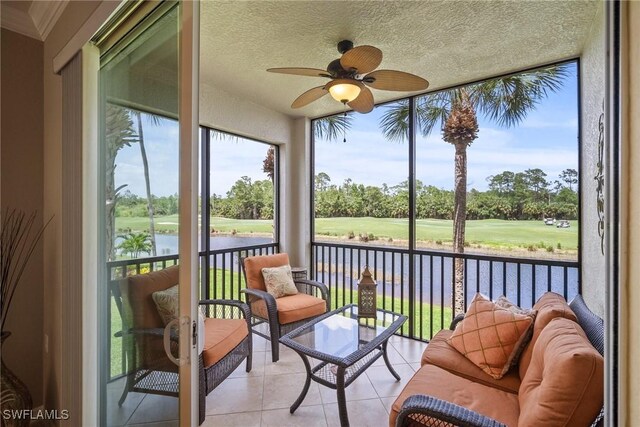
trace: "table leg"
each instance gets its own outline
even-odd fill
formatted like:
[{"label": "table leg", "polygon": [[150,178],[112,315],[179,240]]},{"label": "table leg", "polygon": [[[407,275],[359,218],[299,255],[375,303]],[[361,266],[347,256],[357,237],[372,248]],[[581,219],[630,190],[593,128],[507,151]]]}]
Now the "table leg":
[{"label": "table leg", "polygon": [[290,413],[293,414],[300,405],[306,396],[310,386],[311,378],[311,368],[307,356],[301,353],[298,353],[301,357],[305,366],[307,375],[303,389],[299,396],[290,408]]},{"label": "table leg", "polygon": [[390,363],[387,354],[387,347],[388,341],[385,341],[382,345],[383,357],[386,365],[391,374],[395,377],[398,382],[401,378],[393,368]]},{"label": "table leg", "polygon": [[346,403],[345,394],[345,374],[346,368],[338,366],[336,378],[336,385],[338,408],[341,427],[349,427],[349,423]]}]

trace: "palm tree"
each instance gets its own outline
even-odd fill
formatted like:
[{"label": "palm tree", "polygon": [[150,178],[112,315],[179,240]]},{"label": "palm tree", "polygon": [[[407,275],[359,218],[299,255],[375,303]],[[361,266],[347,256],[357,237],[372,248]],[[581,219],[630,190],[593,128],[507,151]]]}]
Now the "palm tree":
[{"label": "palm tree", "polygon": [[125,146],[129,146],[137,140],[137,136],[133,129],[133,123],[129,115],[125,109],[119,106],[112,104],[107,104],[105,115],[105,136],[106,144],[105,163],[106,167],[105,188],[106,210],[105,214],[106,220],[106,253],[108,260],[115,260],[114,238],[115,222],[115,211],[119,193],[126,185],[122,185],[117,188],[115,186],[115,170],[116,166],[115,162],[118,151]]},{"label": "palm tree", "polygon": [[123,239],[117,248],[120,249],[122,254],[129,254],[133,258],[138,258],[141,253],[150,253],[152,249],[151,242],[151,236],[146,232],[135,233],[131,232],[124,235],[118,236]]},{"label": "palm tree", "polygon": [[[416,99],[416,125],[423,137],[429,135],[436,125],[440,123],[443,140],[453,145],[455,150],[454,162],[455,174],[454,190],[455,198],[453,218],[453,253],[463,253],[465,239],[467,168],[467,149],[478,136],[478,113],[502,127],[511,127],[519,123],[550,93],[559,89],[568,73],[568,66],[563,64],[549,66],[535,70],[429,94]],[[405,100],[388,108],[381,119],[380,126],[386,138],[393,141],[405,141],[408,136],[409,102]],[[454,309],[456,314],[464,312],[464,264],[462,259],[456,257],[454,272]]]},{"label": "palm tree", "polygon": [[[143,171],[144,175],[147,200],[147,208],[149,219],[149,226],[152,257],[157,255],[156,248],[155,232],[154,213],[154,209],[150,184],[149,168],[144,139],[142,113],[136,110],[132,110],[132,114],[136,117],[138,132],[138,141],[140,148],[143,165]],[[149,123],[156,126],[160,125],[160,118],[153,114],[145,114],[146,117]]]}]

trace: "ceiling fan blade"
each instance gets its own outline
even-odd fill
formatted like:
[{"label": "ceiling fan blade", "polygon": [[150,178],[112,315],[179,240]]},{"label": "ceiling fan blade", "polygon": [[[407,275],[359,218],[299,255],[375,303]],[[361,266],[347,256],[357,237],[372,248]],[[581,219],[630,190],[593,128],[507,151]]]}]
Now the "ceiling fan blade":
[{"label": "ceiling fan blade", "polygon": [[[406,72],[391,70],[377,70],[364,77],[363,82],[369,86],[376,89],[392,91],[415,91],[426,90],[430,83],[424,78]],[[370,82],[370,78],[374,79],[374,81]]]},{"label": "ceiling fan blade", "polygon": [[380,65],[383,55],[381,50],[373,46],[363,45],[351,49],[344,53],[340,59],[341,66],[346,70],[355,69],[359,75],[371,72]]},{"label": "ceiling fan blade", "polygon": [[361,91],[357,98],[347,104],[355,111],[365,114],[373,110],[374,106],[374,99],[371,91],[367,87],[360,83]]},{"label": "ceiling fan blade", "polygon": [[293,75],[309,76],[316,77],[332,77],[326,70],[311,68],[307,68],[300,67],[296,68],[270,68],[265,71],[276,73],[288,74]]},{"label": "ceiling fan blade", "polygon": [[307,91],[302,94],[292,103],[291,108],[299,108],[303,107],[329,93],[325,88],[325,86],[319,86],[311,89]]}]

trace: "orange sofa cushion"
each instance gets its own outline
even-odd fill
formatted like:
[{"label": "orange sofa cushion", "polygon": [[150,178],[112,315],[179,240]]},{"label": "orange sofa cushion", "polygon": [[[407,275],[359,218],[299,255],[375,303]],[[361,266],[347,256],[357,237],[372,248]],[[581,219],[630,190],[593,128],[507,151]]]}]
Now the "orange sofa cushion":
[{"label": "orange sofa cushion", "polygon": [[528,337],[528,333],[533,321],[532,316],[515,313],[509,310],[499,307],[494,303],[478,293],[474,298],[464,318],[456,327],[453,333],[448,339],[448,343],[489,375],[496,379],[502,378],[509,370],[523,343]]},{"label": "orange sofa cushion", "polygon": [[267,268],[278,267],[289,264],[289,256],[285,253],[260,256],[254,256],[245,258],[243,263],[246,280],[248,288],[261,290],[266,292],[267,291],[262,273],[262,268]]},{"label": "orange sofa cushion", "polygon": [[504,391],[517,394],[521,383],[517,369],[511,369],[500,379],[495,379],[489,375],[457,351],[457,350],[447,343],[447,339],[452,335],[453,331],[449,330],[441,330],[430,340],[428,345],[422,356],[421,361],[422,365],[429,364],[437,366],[461,377]]},{"label": "orange sofa cushion", "polygon": [[[326,302],[322,299],[303,293],[299,293],[295,295],[287,296],[276,299],[276,303],[278,314],[278,320],[280,324],[287,324],[326,313]],[[255,315],[267,319],[268,315],[266,307],[266,303],[262,300],[258,300],[252,303],[252,310]]]},{"label": "orange sofa cushion", "polygon": [[559,317],[568,319],[577,322],[577,317],[571,309],[564,298],[559,294],[551,292],[547,292],[537,301],[533,308],[537,312],[533,327],[533,332],[531,340],[524,349],[521,355],[519,365],[519,374],[521,379],[524,377],[529,366],[535,344],[543,329],[554,319]]},{"label": "orange sofa cushion", "polygon": [[531,362],[522,381],[519,393],[520,412],[519,426],[588,426],[595,418],[603,405],[604,381],[604,358],[591,344],[580,326],[576,322],[563,318],[554,318],[541,332],[534,346]]},{"label": "orange sofa cushion", "polygon": [[204,347],[202,355],[205,368],[209,367],[218,362],[230,352],[248,336],[248,329],[246,320],[242,319],[229,319],[206,318],[205,321]]},{"label": "orange sofa cushion", "polygon": [[[464,407],[496,420],[508,426],[517,426],[519,413],[518,402],[518,396],[514,394],[486,386],[481,384],[453,374],[446,370],[433,365],[428,364],[423,366],[418,370],[407,384],[392,406],[389,418],[389,426],[394,427],[396,419],[405,400],[412,395],[417,394],[429,395]],[[432,425],[442,425],[437,422]]]}]

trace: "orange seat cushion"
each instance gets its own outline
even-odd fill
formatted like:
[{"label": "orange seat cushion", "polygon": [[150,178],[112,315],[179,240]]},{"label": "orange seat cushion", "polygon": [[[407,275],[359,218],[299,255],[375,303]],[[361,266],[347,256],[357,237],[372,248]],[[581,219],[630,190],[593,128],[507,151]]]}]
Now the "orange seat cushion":
[{"label": "orange seat cushion", "polygon": [[533,333],[531,339],[522,352],[519,363],[519,374],[521,379],[524,377],[529,366],[535,344],[543,329],[554,319],[559,317],[568,319],[577,322],[577,317],[571,309],[564,298],[559,294],[551,292],[547,292],[537,301],[533,308],[537,312],[533,327]]},{"label": "orange seat cushion", "polygon": [[470,380],[476,382],[508,392],[517,394],[521,383],[517,369],[511,369],[500,379],[495,379],[489,375],[461,354],[446,341],[452,335],[453,331],[449,330],[440,330],[430,341],[422,356],[421,361],[422,365],[429,364],[437,366],[452,373]]},{"label": "orange seat cushion", "polygon": [[219,361],[228,354],[248,336],[248,328],[246,320],[242,319],[229,319],[205,318],[205,331],[203,357],[204,367],[206,368],[211,366]]},{"label": "orange seat cushion", "polygon": [[262,272],[262,268],[270,268],[283,266],[289,264],[289,256],[285,253],[260,256],[254,256],[245,258],[243,263],[247,287],[251,289],[256,289],[264,291],[267,291]]},{"label": "orange seat cushion", "polygon": [[[430,364],[426,364],[419,369],[407,384],[392,406],[389,418],[389,426],[393,427],[399,412],[405,400],[412,395],[419,394],[429,395],[461,406],[496,420],[508,426],[517,426],[519,413],[518,398],[515,394],[492,388],[456,375],[446,370]],[[434,423],[433,425],[442,425]]]},{"label": "orange seat cushion", "polygon": [[[277,306],[278,318],[279,324],[287,324],[317,316],[325,313],[327,308],[325,300],[303,293],[279,298],[275,300]],[[266,319],[268,316],[266,304],[263,300],[259,300],[252,303],[252,310],[255,315]]]},{"label": "orange seat cushion", "polygon": [[604,388],[604,358],[591,344],[579,324],[571,320],[560,317],[552,320],[542,331],[534,346],[531,362],[522,381],[519,393],[520,414],[519,426],[566,426],[570,427],[587,426],[596,418],[603,404]]},{"label": "orange seat cushion", "polygon": [[478,293],[474,298],[464,318],[456,327],[453,333],[448,339],[448,343],[489,375],[496,379],[502,378],[509,370],[515,357],[520,353],[524,340],[528,339],[528,333],[533,321],[533,316],[515,313],[509,310],[499,307],[494,303]]}]

